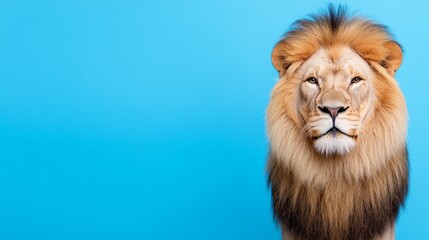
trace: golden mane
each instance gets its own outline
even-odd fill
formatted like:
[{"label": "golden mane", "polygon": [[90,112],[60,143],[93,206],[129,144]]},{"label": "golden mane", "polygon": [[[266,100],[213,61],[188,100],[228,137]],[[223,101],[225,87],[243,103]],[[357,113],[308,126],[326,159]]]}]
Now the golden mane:
[{"label": "golden mane", "polygon": [[[408,185],[408,168],[406,142],[407,122],[407,113],[405,101],[397,83],[393,77],[402,60],[402,51],[384,26],[359,17],[349,17],[341,6],[337,11],[331,5],[327,13],[295,22],[293,29],[282,38],[273,50],[272,61],[281,78],[273,89],[271,99],[267,111],[267,130],[270,142],[270,154],[268,163],[269,181],[271,186],[274,212],[281,225],[284,236],[288,236],[297,239],[375,239],[390,230],[387,234],[394,234],[393,226],[400,207],[404,202]],[[295,75],[301,64],[320,48],[330,49],[330,56],[335,59],[341,52],[337,50],[339,46],[348,46],[368,62],[374,72],[374,78],[372,89],[376,98],[371,115],[365,121],[361,135],[357,140],[357,145],[351,153],[344,156],[323,156],[315,152],[308,138],[303,135],[302,128],[304,124],[298,110],[301,79]]]},{"label": "golden mane", "polygon": [[[295,22],[291,31],[287,32],[273,53],[273,64],[278,70],[282,69],[287,69],[291,63],[302,61],[309,58],[314,52],[322,47],[328,48],[337,46],[346,45],[350,47],[362,56],[366,60],[380,63],[386,68],[392,67],[388,64],[390,58],[400,50],[399,45],[395,42],[385,26],[360,17],[351,17],[347,15],[347,11],[340,6],[337,11],[330,4],[328,12],[320,15],[313,15],[312,18],[299,20]],[[392,48],[397,46],[399,49],[392,53]],[[393,64],[399,66],[401,62]],[[396,69],[391,70],[396,71]]]}]

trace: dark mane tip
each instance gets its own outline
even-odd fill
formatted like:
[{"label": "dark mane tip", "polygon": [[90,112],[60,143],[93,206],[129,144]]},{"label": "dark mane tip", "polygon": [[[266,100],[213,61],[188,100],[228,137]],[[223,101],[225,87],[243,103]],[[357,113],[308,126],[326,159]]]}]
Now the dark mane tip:
[{"label": "dark mane tip", "polygon": [[340,25],[344,23],[348,18],[348,13],[346,7],[339,5],[336,12],[333,6],[334,5],[330,5],[329,14],[330,15],[331,29],[334,31],[336,31]]},{"label": "dark mane tip", "polygon": [[332,32],[336,32],[339,28],[341,26],[348,20],[349,20],[349,16],[348,11],[346,6],[342,5],[338,5],[338,7],[335,7],[334,4],[329,4],[326,12],[322,12],[322,14],[318,15],[322,17],[316,17],[315,20],[318,21],[318,20],[324,22],[330,26]]},{"label": "dark mane tip", "polygon": [[335,5],[331,3],[327,5],[327,9],[322,10],[315,14],[311,14],[308,18],[299,20],[295,22],[292,26],[293,26],[292,30],[300,29],[301,28],[305,28],[314,24],[314,23],[319,24],[326,24],[330,29],[334,33],[342,26],[348,21],[352,20],[346,6],[342,5],[335,6]]}]

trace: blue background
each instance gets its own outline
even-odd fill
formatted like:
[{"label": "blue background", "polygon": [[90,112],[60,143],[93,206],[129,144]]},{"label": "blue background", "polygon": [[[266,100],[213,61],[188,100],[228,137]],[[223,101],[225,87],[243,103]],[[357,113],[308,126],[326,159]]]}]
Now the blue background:
[{"label": "blue background", "polygon": [[[269,190],[266,185],[265,160],[267,153],[264,114],[270,91],[276,81],[277,73],[271,65],[270,53],[273,47],[292,22],[326,6],[326,1],[202,1],[194,0],[126,1],[53,1],[0,1],[0,239],[280,239],[280,233],[272,218]],[[428,94],[428,25],[429,5],[426,1],[351,1],[346,3],[352,11],[358,11],[389,26],[405,50],[404,63],[396,75],[408,102],[410,119],[408,140],[411,166],[411,187],[406,208],[401,214],[397,227],[397,239],[427,239],[429,232],[427,217],[429,213],[429,169],[427,139],[429,135],[426,105]]]}]

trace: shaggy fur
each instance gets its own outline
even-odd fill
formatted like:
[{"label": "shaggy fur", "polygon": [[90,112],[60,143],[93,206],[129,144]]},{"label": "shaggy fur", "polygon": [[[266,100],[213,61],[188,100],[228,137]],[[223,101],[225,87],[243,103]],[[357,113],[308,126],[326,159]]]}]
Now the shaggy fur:
[{"label": "shaggy fur", "polygon": [[[294,26],[274,48],[272,56],[273,65],[279,71],[280,79],[272,91],[272,97],[267,110],[267,127],[270,143],[270,152],[268,164],[269,180],[271,188],[274,213],[282,228],[283,236],[289,236],[293,239],[329,240],[334,239],[364,240],[384,238],[393,239],[394,225],[399,209],[404,203],[408,185],[408,171],[406,142],[407,114],[405,100],[393,76],[403,60],[401,49],[384,27],[371,21],[355,17],[348,17],[344,9],[334,10],[331,6],[327,13],[296,22]],[[302,76],[298,74],[303,64],[319,49],[326,49],[333,63],[343,55],[345,47],[353,50],[366,61],[372,72],[366,83],[370,85],[368,96],[375,96],[365,107],[359,102],[354,115],[358,116],[362,126],[356,133],[354,149],[345,154],[321,154],[315,151],[314,141],[305,131],[311,106],[303,100],[301,87],[304,83]],[[369,109],[365,114],[361,112],[363,108]]]}]

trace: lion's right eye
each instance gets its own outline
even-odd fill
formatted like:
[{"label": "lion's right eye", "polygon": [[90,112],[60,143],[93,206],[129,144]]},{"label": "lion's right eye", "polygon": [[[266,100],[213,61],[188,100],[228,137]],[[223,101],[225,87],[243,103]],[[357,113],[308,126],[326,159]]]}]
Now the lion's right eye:
[{"label": "lion's right eye", "polygon": [[355,77],[351,80],[351,84],[357,83],[361,81],[362,80],[364,80],[360,77]]},{"label": "lion's right eye", "polygon": [[318,82],[316,78],[315,77],[311,77],[306,80],[307,81],[312,84],[318,84]]}]

